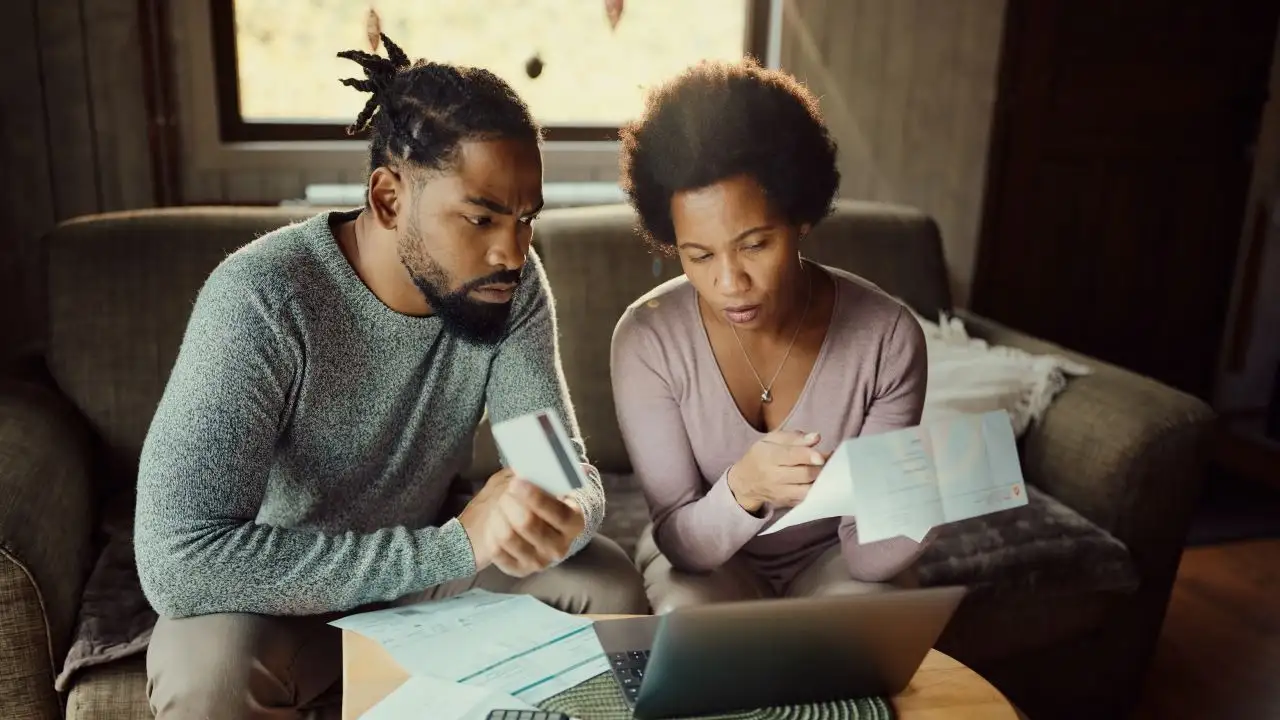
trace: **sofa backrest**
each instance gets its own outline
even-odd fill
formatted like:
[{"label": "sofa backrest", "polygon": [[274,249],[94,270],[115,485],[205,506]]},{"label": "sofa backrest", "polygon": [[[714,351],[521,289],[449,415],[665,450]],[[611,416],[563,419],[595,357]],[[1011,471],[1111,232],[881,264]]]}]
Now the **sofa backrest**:
[{"label": "sofa backrest", "polygon": [[[317,212],[311,209],[253,208],[176,208],[104,215],[63,223],[46,238],[48,291],[46,362],[56,383],[85,416],[102,441],[110,484],[129,486],[133,481],[141,446],[179,348],[196,295],[211,270],[233,250],[259,235]],[[652,252],[635,233],[635,216],[627,205],[548,210],[539,221],[535,239],[555,295],[563,366],[591,459],[607,472],[626,472],[630,467],[616,424],[609,377],[609,348],[614,326],[625,306],[660,282],[680,274],[679,260]],[[930,316],[950,305],[937,226],[926,216],[911,208],[846,201],[805,240],[807,257],[860,274]],[[492,440],[485,425],[478,434],[470,477],[483,478],[498,466]]]},{"label": "sofa backrest", "polygon": [[198,291],[211,271],[234,249],[269,231],[306,215],[281,209],[233,207],[153,210],[92,216],[63,223],[44,238],[47,285],[46,363],[55,382],[81,411],[100,440],[105,457],[106,483],[132,486],[142,443],[174,362]]}]

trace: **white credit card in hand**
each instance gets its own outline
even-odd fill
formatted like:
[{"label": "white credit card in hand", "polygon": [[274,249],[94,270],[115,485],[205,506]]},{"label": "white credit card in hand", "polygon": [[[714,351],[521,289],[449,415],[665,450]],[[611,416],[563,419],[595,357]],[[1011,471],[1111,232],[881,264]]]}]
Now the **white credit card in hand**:
[{"label": "white credit card in hand", "polygon": [[558,498],[584,486],[586,478],[577,454],[557,414],[551,410],[544,410],[496,423],[492,427],[492,433],[505,465],[515,471],[516,475],[538,486]]}]

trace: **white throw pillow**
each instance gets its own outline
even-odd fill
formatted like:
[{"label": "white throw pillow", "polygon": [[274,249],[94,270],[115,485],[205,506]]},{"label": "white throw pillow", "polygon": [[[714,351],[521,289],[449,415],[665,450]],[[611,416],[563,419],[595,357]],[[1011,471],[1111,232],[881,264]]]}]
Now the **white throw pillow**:
[{"label": "white throw pillow", "polygon": [[1017,348],[990,345],[983,340],[969,336],[961,320],[941,312],[939,324],[917,317],[926,337],[929,369],[927,390],[922,422],[930,422],[965,413],[978,413],[1001,409],[1009,412],[1016,437],[1021,437],[1032,423],[1040,419],[1053,400],[1066,386],[1069,376],[1089,374],[1089,368],[1061,356],[1032,354]]}]

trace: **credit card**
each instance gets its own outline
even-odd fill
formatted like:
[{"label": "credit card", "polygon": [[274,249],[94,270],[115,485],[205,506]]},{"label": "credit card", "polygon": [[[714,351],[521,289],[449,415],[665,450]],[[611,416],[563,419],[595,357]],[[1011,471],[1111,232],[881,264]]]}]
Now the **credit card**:
[{"label": "credit card", "polygon": [[548,409],[499,422],[492,426],[492,432],[504,464],[515,471],[516,475],[536,485],[552,495],[559,497],[585,486],[586,477],[569,437],[557,413]]}]

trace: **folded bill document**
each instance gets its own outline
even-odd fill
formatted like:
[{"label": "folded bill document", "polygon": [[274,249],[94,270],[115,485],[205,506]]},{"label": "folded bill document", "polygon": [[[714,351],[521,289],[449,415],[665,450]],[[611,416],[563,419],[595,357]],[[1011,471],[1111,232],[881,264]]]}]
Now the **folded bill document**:
[{"label": "folded bill document", "polygon": [[532,709],[540,702],[610,670],[610,664],[593,630],[590,618],[559,611],[529,595],[495,593],[474,588],[454,597],[353,614],[331,621],[330,625],[357,633],[376,642],[411,676],[402,686],[375,706],[367,717],[388,720],[427,718],[434,720],[485,720],[493,709]]},{"label": "folded bill document", "polygon": [[492,433],[505,465],[514,470],[518,476],[531,482],[551,494],[559,497],[585,485],[586,477],[577,454],[558,415],[553,410],[543,410],[503,421],[492,425]]},{"label": "folded bill document", "polygon": [[361,716],[361,720],[418,720],[426,717],[432,720],[488,720],[493,710],[523,710],[530,713],[538,709],[534,706],[524,703],[509,695],[482,687],[472,686],[423,675],[414,675]]},{"label": "folded bill document", "polygon": [[380,644],[397,663],[410,673],[483,688],[508,695],[532,705],[609,670],[610,666],[592,629],[591,619],[557,610],[528,595],[496,593],[474,589],[449,598],[359,613],[334,620],[328,624],[360,634]]},{"label": "folded bill document", "polygon": [[809,521],[840,516],[855,516],[860,544],[901,536],[921,541],[930,528],[1027,504],[1026,491],[1009,414],[1002,410],[979,414],[961,415],[929,424],[868,436],[850,438],[839,445],[818,476],[805,499],[760,534],[771,534]]}]

